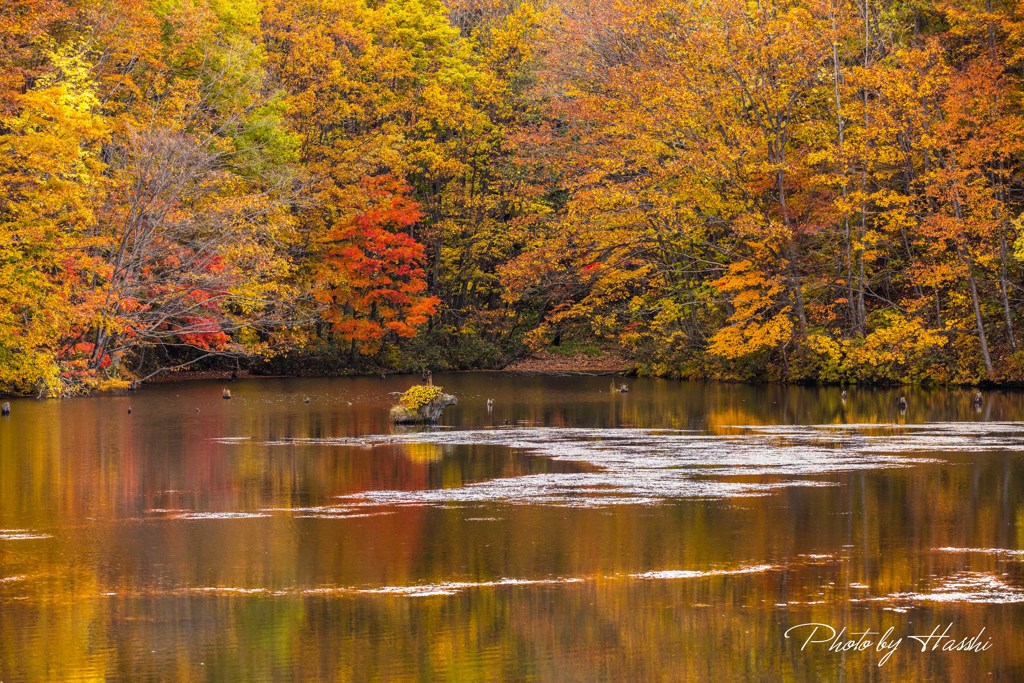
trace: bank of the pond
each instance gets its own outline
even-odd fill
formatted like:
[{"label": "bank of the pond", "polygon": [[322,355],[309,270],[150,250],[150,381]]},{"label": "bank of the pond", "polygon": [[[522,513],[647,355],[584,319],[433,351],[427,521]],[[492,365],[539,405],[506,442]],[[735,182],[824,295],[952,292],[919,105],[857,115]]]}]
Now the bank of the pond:
[{"label": "bank of the pond", "polygon": [[[1022,389],[1021,381],[1004,379],[977,381],[962,377],[960,381],[908,376],[902,381],[865,379],[857,377],[833,376],[823,377],[808,373],[788,378],[752,375],[735,376],[707,367],[688,373],[659,373],[640,359],[628,357],[615,349],[567,345],[561,348],[549,348],[510,360],[492,363],[467,364],[454,367],[443,362],[432,364],[422,359],[408,359],[402,364],[374,364],[368,360],[361,364],[350,365],[339,355],[327,364],[325,354],[306,357],[279,358],[268,361],[241,361],[240,365],[173,370],[147,376],[139,385],[147,385],[201,381],[230,381],[244,379],[374,377],[404,376],[415,378],[428,371],[435,373],[484,372],[523,374],[635,376],[732,384],[774,384],[802,386],[912,387],[977,387],[985,390]],[[95,394],[117,394],[129,391],[126,380],[123,387],[94,390]],[[25,394],[8,393],[2,395],[14,397]],[[80,390],[72,395],[83,395]]]},{"label": "bank of the pond", "polygon": [[572,353],[568,354],[546,351],[542,351],[513,362],[500,369],[507,372],[580,372],[604,374],[617,374],[630,372],[635,365],[623,356],[613,351],[606,351],[599,353]]}]

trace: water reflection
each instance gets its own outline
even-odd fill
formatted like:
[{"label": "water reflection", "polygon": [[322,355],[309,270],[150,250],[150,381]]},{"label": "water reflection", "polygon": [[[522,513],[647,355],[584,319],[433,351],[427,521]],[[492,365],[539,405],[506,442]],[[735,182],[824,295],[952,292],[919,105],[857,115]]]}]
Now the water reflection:
[{"label": "water reflection", "polygon": [[[387,408],[414,378],[248,381],[231,384],[233,401],[221,400],[221,383],[153,386],[131,396],[55,402],[13,401],[12,417],[0,421],[0,680],[273,680],[787,680],[858,679],[969,680],[984,675],[1011,680],[1024,666],[1024,561],[1022,471],[1024,396],[991,391],[976,411],[971,390],[880,391],[831,388],[686,384],[636,379],[623,394],[606,378],[524,377],[471,373],[434,378],[459,398],[439,430],[399,433],[386,424]],[[988,652],[934,655],[905,648],[880,668],[879,655],[806,650],[782,635],[790,626],[811,621],[902,632],[951,621],[966,636],[985,627],[995,643]],[[901,416],[896,399],[905,392],[909,409]]]}]

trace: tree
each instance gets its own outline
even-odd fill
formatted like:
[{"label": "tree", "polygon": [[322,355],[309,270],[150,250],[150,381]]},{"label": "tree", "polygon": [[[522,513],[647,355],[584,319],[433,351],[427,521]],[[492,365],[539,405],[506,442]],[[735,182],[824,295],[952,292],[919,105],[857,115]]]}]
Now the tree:
[{"label": "tree", "polygon": [[364,181],[361,187],[364,205],[355,215],[340,220],[324,239],[318,260],[314,284],[315,299],[325,305],[322,315],[339,337],[350,344],[352,352],[375,353],[388,332],[400,337],[410,337],[437,309],[439,299],[425,295],[424,247],[403,231],[416,224],[422,216],[418,204],[410,199],[408,186],[394,178],[378,177]]},{"label": "tree", "polygon": [[97,101],[88,63],[73,46],[48,55],[54,70],[11,103],[19,113],[2,119],[4,134],[0,136],[0,284],[4,294],[0,308],[0,356],[3,360],[0,384],[8,390],[58,396],[77,383],[86,372],[84,359],[93,350],[84,337],[97,301],[90,291],[91,281],[104,275],[105,266],[89,252],[98,201],[103,193],[100,147],[108,134],[103,122],[94,112]]}]

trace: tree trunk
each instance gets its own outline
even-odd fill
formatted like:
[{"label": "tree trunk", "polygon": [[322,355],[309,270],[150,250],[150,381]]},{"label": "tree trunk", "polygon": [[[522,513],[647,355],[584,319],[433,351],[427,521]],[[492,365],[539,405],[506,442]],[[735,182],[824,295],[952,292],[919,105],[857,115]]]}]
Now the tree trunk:
[{"label": "tree trunk", "polygon": [[806,336],[807,323],[799,276],[797,268],[797,251],[795,241],[788,213],[784,180],[784,171],[780,168],[777,172],[777,178],[780,206],[784,225],[787,233],[785,247],[787,259],[787,279],[797,317],[801,336]]},{"label": "tree trunk", "polygon": [[[860,309],[858,301],[862,307],[863,301],[862,292],[858,289],[855,293],[854,278],[851,218],[847,212],[844,216],[844,236],[846,264],[847,306],[849,310],[850,321],[853,332],[858,335],[863,334],[863,321],[859,313]],[[845,206],[848,195],[847,170],[847,161],[845,153],[845,128],[842,113],[841,86],[841,74],[838,47],[838,43],[833,40],[832,53],[838,147],[843,180],[841,191]],[[863,270],[861,262],[858,283],[863,281]],[[833,29],[837,29],[834,11],[831,18]],[[861,296],[856,296],[859,291]]]},{"label": "tree trunk", "polygon": [[1013,328],[1012,315],[1008,299],[1007,251],[1007,246],[1005,234],[1001,225],[1000,232],[1000,290],[1006,327],[1008,338],[1012,351],[1016,352],[1017,348]]},{"label": "tree trunk", "polygon": [[[861,159],[860,191],[861,195],[861,213],[860,228],[858,236],[858,246],[856,250],[857,263],[856,302],[855,310],[856,328],[862,333],[866,324],[865,284],[864,249],[864,242],[867,232],[866,220],[867,210],[865,198],[867,194],[867,159]],[[864,0],[864,6],[863,67],[866,71],[869,67],[870,41],[870,13],[868,0]],[[866,88],[862,88],[864,128],[864,135],[868,132],[870,121],[868,111],[868,96]]]},{"label": "tree trunk", "polygon": [[980,305],[976,281],[974,276],[972,264],[965,260],[968,268],[968,277],[976,323],[978,336],[981,348],[982,357],[988,378],[993,379],[995,374],[989,351]]}]

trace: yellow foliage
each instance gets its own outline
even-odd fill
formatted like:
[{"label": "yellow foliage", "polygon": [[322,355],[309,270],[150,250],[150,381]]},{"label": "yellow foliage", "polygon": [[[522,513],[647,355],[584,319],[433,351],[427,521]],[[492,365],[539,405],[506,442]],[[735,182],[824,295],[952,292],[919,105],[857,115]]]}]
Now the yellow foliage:
[{"label": "yellow foliage", "polygon": [[914,380],[946,380],[950,378],[939,375],[944,369],[935,361],[935,353],[947,345],[947,338],[940,332],[926,328],[921,318],[907,318],[897,311],[882,315],[878,325],[863,338],[844,340],[837,340],[821,334],[808,335],[809,348],[820,356],[820,379],[827,381],[839,381],[845,379],[867,382],[899,383]]},{"label": "yellow foliage", "polygon": [[127,390],[131,384],[129,380],[118,378],[112,378],[108,379],[98,380],[95,385],[94,390],[97,393],[119,392]]},{"label": "yellow foliage", "polygon": [[789,307],[763,323],[756,320],[750,320],[742,324],[735,324],[724,327],[713,336],[708,351],[712,354],[727,359],[734,359],[774,348],[781,348],[793,336],[793,324],[789,317]]},{"label": "yellow foliage", "polygon": [[792,307],[784,304],[786,289],[781,282],[768,276],[750,260],[742,260],[730,265],[727,274],[714,283],[721,290],[732,295],[733,313],[729,318],[726,325],[713,335],[708,350],[711,354],[726,359],[736,359],[770,349],[784,347],[793,337],[794,325],[791,319]]},{"label": "yellow foliage", "polygon": [[406,391],[399,400],[400,405],[412,411],[416,411],[437,398],[443,393],[442,387],[434,385],[415,385]]}]

